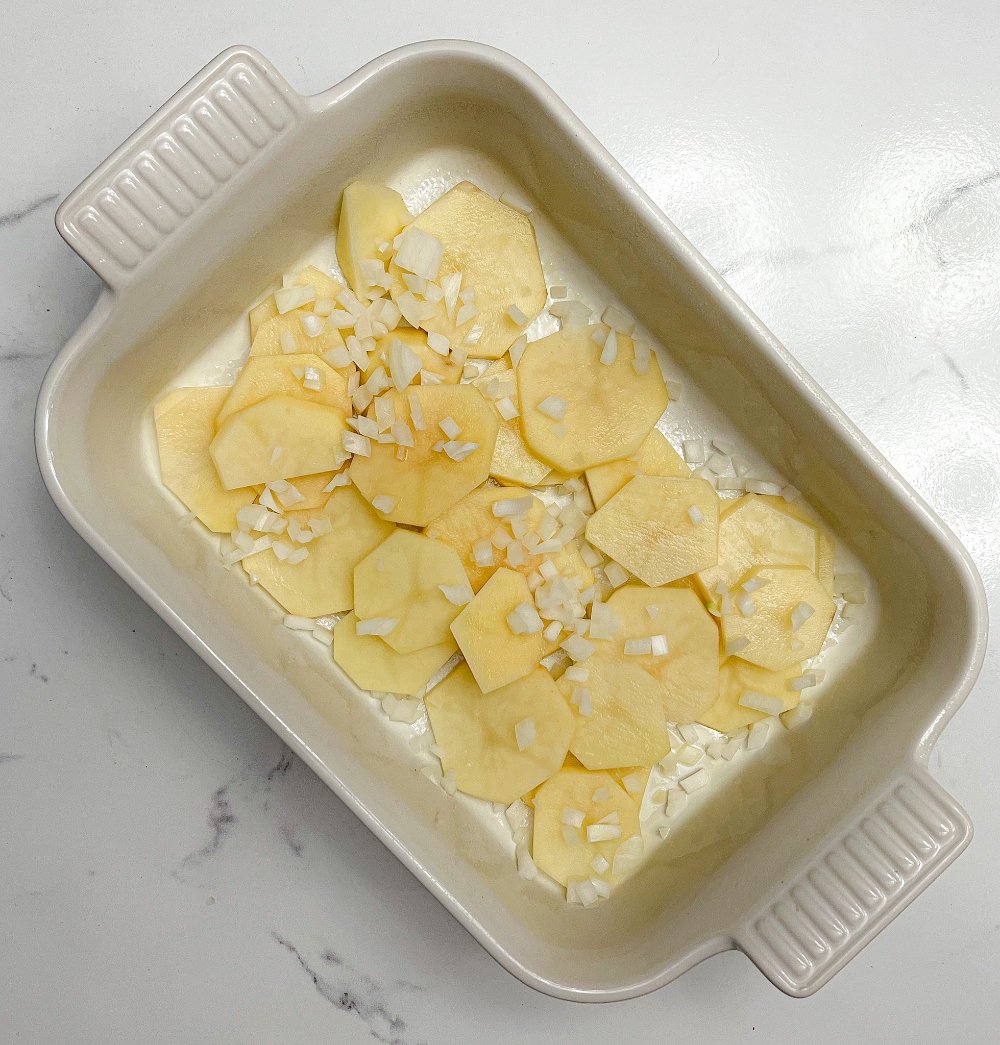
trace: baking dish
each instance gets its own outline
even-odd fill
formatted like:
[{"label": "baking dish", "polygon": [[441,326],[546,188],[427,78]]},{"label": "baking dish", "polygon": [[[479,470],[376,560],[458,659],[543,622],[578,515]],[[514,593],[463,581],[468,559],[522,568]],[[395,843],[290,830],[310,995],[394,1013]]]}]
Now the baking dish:
[{"label": "baking dish", "polygon": [[[314,770],[499,962],[526,983],[553,996],[584,1001],[616,1000],[650,992],[712,954],[739,947],[784,991],[801,997],[819,988],[959,854],[972,836],[967,815],[926,773],[930,747],[977,677],[985,649],[986,613],[982,583],[961,545],[547,87],[511,56],[480,45],[449,41],[411,45],[381,57],[322,95],[301,98],[259,53],[234,47],[209,64],[63,202],[55,219],[60,232],[106,284],[88,320],[56,358],[41,388],[36,418],[37,455],[44,479],[60,511],[99,553]],[[388,741],[386,719],[334,677],[325,652],[280,626],[281,613],[220,564],[215,541],[185,525],[159,483],[150,431],[151,402],[171,384],[222,382],[245,343],[245,309],[297,262],[333,259],[326,237],[342,185],[359,176],[387,181],[418,207],[464,176],[491,191],[511,190],[534,202],[548,278],[624,304],[669,351],[666,359],[691,388],[678,421],[685,434],[724,432],[801,489],[870,578],[869,618],[842,654],[814,719],[775,756],[754,762],[717,794],[609,902],[593,910],[572,909],[514,872],[510,841],[477,803],[450,797],[423,776],[404,744]]]}]

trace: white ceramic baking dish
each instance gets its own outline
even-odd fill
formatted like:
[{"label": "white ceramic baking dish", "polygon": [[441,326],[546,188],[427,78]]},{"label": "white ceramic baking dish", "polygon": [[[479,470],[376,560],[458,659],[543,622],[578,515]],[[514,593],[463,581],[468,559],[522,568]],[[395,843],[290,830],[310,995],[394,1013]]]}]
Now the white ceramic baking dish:
[{"label": "white ceramic baking dish", "polygon": [[[959,543],[549,89],[509,55],[467,42],[433,42],[392,51],[318,97],[300,97],[258,53],[242,48],[226,51],[202,71],[68,197],[57,213],[58,230],[106,283],[93,312],[53,363],[39,395],[36,437],[41,472],[56,503],[79,533],[225,679],[507,969],[538,990],[573,1000],[614,1000],[649,992],[722,949],[740,948],[786,993],[806,996],[824,983],[957,856],[972,835],[968,817],[925,771],[931,745],[976,678],[984,651],[987,612],[980,579]],[[871,579],[870,619],[833,665],[817,714],[775,757],[750,760],[729,784],[716,790],[610,901],[593,910],[569,909],[553,893],[516,877],[510,841],[480,803],[451,798],[418,771],[419,762],[383,716],[336,673],[325,650],[280,626],[280,611],[219,563],[216,542],[196,527],[177,525],[183,510],[159,485],[150,434],[150,404],[167,387],[187,381],[221,381],[245,342],[245,312],[285,270],[306,258],[330,260],[330,218],[344,183],[359,176],[385,179],[419,206],[464,175],[493,191],[512,190],[534,202],[548,276],[624,304],[669,351],[664,360],[687,384],[679,434],[724,431],[802,490]]]}]

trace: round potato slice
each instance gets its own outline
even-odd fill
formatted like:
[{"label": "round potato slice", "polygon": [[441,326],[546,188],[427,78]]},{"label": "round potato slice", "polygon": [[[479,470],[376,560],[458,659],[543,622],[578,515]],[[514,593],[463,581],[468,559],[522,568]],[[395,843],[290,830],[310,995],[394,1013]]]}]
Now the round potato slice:
[{"label": "round potato slice", "polygon": [[[598,877],[611,884],[618,880],[614,874],[614,858],[620,844],[639,834],[638,805],[625,791],[610,773],[590,771],[570,766],[561,769],[535,792],[532,855],[534,861],[540,869],[564,887],[573,879]],[[608,825],[620,829],[620,837],[590,842],[587,838],[587,828],[598,824],[604,820],[617,821]],[[583,826],[577,828],[564,824],[563,818],[567,811],[584,814]],[[607,868],[599,873],[595,868],[594,860],[607,860]]]},{"label": "round potato slice", "polygon": [[614,592],[607,603],[622,623],[621,632],[612,640],[602,640],[602,645],[610,646],[623,657],[625,640],[661,635],[666,637],[668,648],[666,656],[628,655],[628,661],[643,669],[659,682],[663,711],[667,720],[679,724],[698,721],[700,714],[715,704],[719,696],[719,631],[715,621],[708,613],[694,591],[678,588],[649,588],[629,585]]},{"label": "round potato slice", "polygon": [[583,765],[592,770],[623,767],[650,766],[670,752],[670,744],[660,697],[660,685],[647,672],[614,653],[602,651],[594,654],[583,663],[589,674],[585,683],[571,683],[563,677],[557,682],[566,699],[571,701],[575,691],[583,687],[590,693],[590,715],[580,713],[580,702],[574,703],[576,726],[570,749]]},{"label": "round potato slice", "polygon": [[733,609],[721,615],[722,637],[726,647],[741,659],[773,671],[781,671],[818,654],[827,635],[836,611],[836,606],[813,572],[803,567],[772,567],[754,567],[741,581],[739,595],[734,588]]},{"label": "round potato slice", "polygon": [[429,681],[458,650],[453,640],[405,654],[398,653],[378,636],[358,635],[356,629],[357,615],[352,612],[340,620],[334,629],[333,659],[359,687],[371,691],[417,696],[423,693]]},{"label": "round potato slice", "polygon": [[445,544],[408,530],[399,529],[356,565],[354,573],[354,605],[360,621],[375,618],[396,620],[397,624],[384,638],[385,642],[400,654],[448,642],[450,637],[449,627],[461,608],[447,598],[441,587],[468,589],[468,579],[456,552]]},{"label": "round potato slice", "polygon": [[320,334],[314,337],[308,334],[302,324],[302,315],[305,310],[298,309],[263,320],[258,327],[252,342],[249,357],[268,356],[279,356],[285,353],[287,347],[294,345],[294,352],[302,354],[310,353],[322,356],[329,350],[344,344],[342,336],[337,329],[328,323]]},{"label": "round potato slice", "polygon": [[[296,353],[278,356],[262,356],[249,358],[220,410],[215,425],[220,426],[230,415],[271,396],[279,394],[336,407],[347,414],[352,410],[345,379],[318,356],[310,353]],[[302,375],[307,367],[315,371],[321,384],[319,390],[304,387]]]},{"label": "round potato slice", "polygon": [[365,372],[366,379],[379,366],[385,366],[389,372],[390,354],[390,346],[393,341],[400,341],[416,354],[420,361],[422,370],[427,371],[440,378],[443,384],[457,384],[462,376],[463,368],[435,351],[428,346],[426,332],[419,330],[398,328],[376,342],[376,349],[369,358],[369,365]]},{"label": "round potato slice", "polygon": [[658,587],[714,565],[717,560],[718,496],[706,480],[636,476],[587,520],[586,539],[651,587]]},{"label": "round potato slice", "polygon": [[[611,365],[600,364],[601,347],[592,340],[592,326],[560,331],[528,345],[516,369],[523,436],[532,453],[559,471],[573,474],[635,453],[666,408],[668,396],[656,358],[652,357],[644,375],[633,368],[634,350],[632,339],[620,334],[617,356]],[[558,415],[564,407],[562,418],[550,416],[553,408]],[[542,403],[550,413],[539,408]]]},{"label": "round potato slice", "polygon": [[316,617],[348,610],[354,605],[354,566],[384,541],[395,527],[381,519],[352,487],[342,487],[335,490],[321,510],[287,511],[286,518],[305,527],[311,518],[322,517],[329,519],[333,528],[329,533],[316,537],[306,545],[309,555],[301,562],[293,564],[279,560],[269,548],[242,559],[243,568],[291,614],[309,617]]},{"label": "round potato slice", "polygon": [[728,734],[767,717],[759,711],[744,706],[739,702],[746,694],[754,694],[777,698],[783,702],[782,712],[790,710],[798,705],[802,693],[789,689],[789,682],[799,674],[798,666],[778,672],[771,671],[730,656],[721,666],[719,695],[717,701],[709,708],[700,714],[698,721],[711,728]]},{"label": "round potato slice", "polygon": [[[370,457],[354,456],[350,468],[351,480],[369,501],[381,496],[394,498],[394,506],[383,515],[392,521],[422,527],[487,480],[499,424],[495,412],[478,390],[468,385],[442,385],[409,388],[406,398],[411,407],[409,421],[415,445],[397,456],[398,446],[373,443]],[[461,430],[457,442],[474,444],[475,448],[461,460],[454,460],[441,449],[433,447],[449,438],[439,426],[449,416]],[[414,418],[414,402],[418,413]]]},{"label": "round potato slice", "polygon": [[466,794],[489,801],[510,803],[555,773],[563,763],[573,729],[573,718],[549,673],[538,668],[526,676],[485,696],[466,665],[460,665],[432,690],[424,700],[436,742],[443,748],[442,763],[445,772],[454,771],[458,789]]},{"label": "round potato slice", "polygon": [[363,301],[368,299],[368,287],[361,273],[361,262],[381,258],[378,250],[379,244],[391,241],[412,218],[399,192],[381,184],[359,181],[350,184],[343,190],[337,236],[336,249],[338,261],[353,291]]},{"label": "round potato slice", "polygon": [[595,466],[586,470],[586,479],[595,508],[599,508],[618,492],[636,475],[648,475],[681,478],[689,478],[691,470],[668,441],[657,429],[653,429],[632,457]]},{"label": "round potato slice", "polygon": [[480,377],[473,382],[494,405],[497,410],[500,425],[490,470],[491,477],[499,481],[526,486],[537,486],[551,471],[551,467],[533,455],[525,443],[518,418],[506,419],[499,411],[498,403],[508,398],[516,408],[518,401],[516,378],[508,356],[493,362]]}]

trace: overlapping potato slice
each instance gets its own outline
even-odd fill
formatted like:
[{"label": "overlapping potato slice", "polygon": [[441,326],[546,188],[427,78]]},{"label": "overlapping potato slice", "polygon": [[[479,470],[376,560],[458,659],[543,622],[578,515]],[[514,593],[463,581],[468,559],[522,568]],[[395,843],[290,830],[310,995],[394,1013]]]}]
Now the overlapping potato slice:
[{"label": "overlapping potato slice", "polygon": [[731,610],[723,613],[720,620],[723,640],[727,649],[742,659],[773,671],[780,671],[818,654],[827,635],[836,611],[836,606],[812,571],[801,566],[762,566],[751,569],[740,582],[741,592],[735,596]]},{"label": "overlapping potato slice", "polygon": [[154,413],[162,481],[206,527],[216,532],[228,532],[236,526],[236,513],[255,499],[255,490],[245,488],[227,488],[222,485],[209,452],[214,433],[214,418],[230,391],[227,387],[177,388],[157,404]]},{"label": "overlapping potato slice", "polygon": [[405,225],[411,221],[411,216],[402,198],[395,190],[381,184],[357,181],[347,186],[342,195],[336,247],[337,258],[352,290],[363,302],[368,296],[368,287],[361,270],[361,262],[382,258],[378,247],[384,243],[391,243]]},{"label": "overlapping potato slice", "polygon": [[527,345],[516,370],[523,436],[530,451],[556,469],[571,474],[634,454],[667,406],[668,396],[655,355],[651,357],[644,374],[633,367],[634,345],[630,338],[619,334],[616,359],[609,365],[600,364],[601,347],[592,340],[593,326],[560,331]]},{"label": "overlapping potato slice", "polygon": [[[572,879],[599,878],[612,884],[617,879],[614,873],[614,857],[622,843],[639,834],[638,806],[610,773],[590,771],[570,766],[562,768],[535,792],[532,849],[533,860],[542,871],[565,887]],[[619,837],[588,842],[587,828],[597,825],[619,828]],[[583,813],[583,825],[577,828],[564,823],[566,811]],[[601,859],[608,865],[602,872],[593,865],[603,866]]]},{"label": "overlapping potato slice", "polygon": [[555,773],[563,763],[573,730],[573,718],[551,677],[544,669],[536,669],[515,682],[484,695],[466,664],[459,666],[431,691],[424,700],[436,742],[444,749],[441,758],[445,772],[454,772],[458,789],[469,795],[491,801],[510,803]]},{"label": "overlapping potato slice", "polygon": [[514,634],[506,617],[520,605],[526,603],[533,606],[533,599],[524,575],[502,567],[496,571],[471,602],[453,620],[451,630],[479,686],[484,693],[490,693],[519,679],[531,672],[543,658],[556,649],[558,642],[549,642],[540,631],[533,634]]},{"label": "overlapping potato slice", "polygon": [[447,641],[404,654],[398,653],[378,636],[356,634],[357,614],[352,612],[341,619],[334,628],[333,659],[358,686],[371,691],[416,696],[423,693],[429,681],[458,650],[450,635]]},{"label": "overlapping potato slice", "polygon": [[595,466],[586,470],[586,479],[595,508],[599,508],[618,492],[636,475],[648,475],[665,477],[686,478],[690,476],[691,470],[669,442],[657,429],[653,429],[645,439],[637,452],[628,458]]},{"label": "overlapping potato slice", "polygon": [[[309,353],[252,357],[248,359],[220,410],[216,420],[217,426],[221,425],[229,416],[270,396],[279,394],[336,407],[346,415],[351,411],[351,402],[347,392],[347,383],[341,375],[316,355]],[[302,375],[309,367],[318,377],[321,387],[313,390],[304,385]]]},{"label": "overlapping potato slice", "polygon": [[291,614],[309,617],[316,617],[349,610],[354,604],[354,567],[393,531],[392,525],[380,519],[364,499],[352,487],[340,487],[333,492],[323,509],[292,511],[285,514],[289,522],[305,527],[311,518],[327,518],[333,526],[331,532],[315,537],[306,546],[310,554],[301,562],[293,563],[279,560],[270,548],[242,559],[243,568]]},{"label": "overlapping potato slice", "polygon": [[208,449],[223,486],[231,489],[335,469],[343,462],[342,437],[345,427],[345,413],[338,408],[285,395],[274,395],[229,416],[219,428]]},{"label": "overlapping potato slice", "polygon": [[388,335],[377,340],[376,349],[369,358],[369,365],[365,372],[366,379],[380,365],[389,369],[391,356],[390,347],[393,341],[400,341],[416,354],[420,361],[422,369],[440,378],[443,384],[457,384],[462,376],[462,368],[452,361],[450,357],[442,356],[428,346],[426,332],[407,328],[398,328]]},{"label": "overlapping potato slice", "polygon": [[462,607],[448,598],[442,588],[468,590],[468,579],[455,551],[443,543],[405,529],[397,530],[356,566],[354,574],[355,606],[359,619],[397,620],[397,624],[384,637],[387,644],[401,654],[448,642],[450,636],[449,627]]},{"label": "overlapping potato slice", "polygon": [[[295,277],[294,285],[299,286],[311,285],[315,288],[317,300],[322,298],[332,303],[343,289],[343,285],[331,275],[310,264]],[[280,315],[274,295],[270,295],[251,309],[249,315],[250,338],[252,343],[263,323]],[[314,303],[310,302],[285,315],[295,315],[304,311],[311,311]],[[257,354],[268,354],[260,350]],[[318,351],[314,346],[310,351]]]},{"label": "overlapping potato slice", "polygon": [[699,715],[698,721],[707,726],[725,733],[730,733],[767,717],[763,712],[742,705],[740,701],[745,697],[762,696],[776,698],[782,702],[781,713],[798,705],[801,693],[791,689],[788,684],[800,673],[797,666],[774,672],[749,663],[736,657],[730,657],[721,666],[719,694],[717,701]]},{"label": "overlapping potato slice", "polygon": [[670,748],[658,683],[651,675],[619,654],[609,651],[599,651],[583,662],[589,676],[584,683],[569,682],[563,675],[558,684],[566,699],[572,701],[576,689],[585,688],[589,694],[590,714],[582,714],[580,699],[574,702],[576,726],[570,750],[588,769],[608,769],[620,767],[650,766],[669,752]]},{"label": "overlapping potato slice", "polygon": [[344,344],[343,337],[335,327],[326,322],[322,331],[315,337],[306,332],[302,319],[305,310],[294,310],[287,313],[266,319],[261,323],[252,341],[249,358],[309,353],[322,356],[330,350]]},{"label": "overlapping potato slice", "polygon": [[714,565],[717,560],[718,496],[706,480],[636,476],[587,520],[586,539],[651,587],[658,587]]},{"label": "overlapping potato slice", "polygon": [[[422,230],[443,242],[444,251],[437,277],[439,285],[456,272],[462,273],[462,290],[474,290],[477,314],[459,324],[460,301],[450,315],[443,301],[424,327],[447,337],[458,346],[473,329],[482,331],[474,344],[466,345],[477,357],[495,359],[502,356],[523,330],[506,313],[514,305],[531,321],[545,305],[547,293],[533,227],[529,218],[465,181],[452,188],[413,220],[410,227]],[[389,268],[402,280],[395,263]]]},{"label": "overlapping potato slice", "polygon": [[[370,457],[354,456],[350,470],[351,479],[369,502],[382,495],[394,498],[393,508],[385,513],[385,517],[395,522],[423,527],[487,479],[498,425],[493,408],[476,389],[468,385],[432,385],[409,388],[406,399],[411,405],[410,425],[415,445],[402,454],[396,453],[400,448],[394,445],[373,443]],[[475,444],[476,448],[461,460],[454,460],[442,449],[433,448],[448,439],[439,423],[450,417],[460,428],[459,442]],[[411,406],[416,402],[423,427],[418,425]]]},{"label": "overlapping potato slice", "polygon": [[645,670],[660,684],[660,698],[666,719],[678,724],[693,722],[717,701],[719,694],[719,631],[716,622],[708,613],[694,591],[681,588],[651,588],[629,585],[613,592],[607,604],[621,622],[621,629],[614,639],[602,641],[624,657],[625,640],[662,635],[666,638],[668,650],[665,655],[642,654],[626,656],[627,661]]}]

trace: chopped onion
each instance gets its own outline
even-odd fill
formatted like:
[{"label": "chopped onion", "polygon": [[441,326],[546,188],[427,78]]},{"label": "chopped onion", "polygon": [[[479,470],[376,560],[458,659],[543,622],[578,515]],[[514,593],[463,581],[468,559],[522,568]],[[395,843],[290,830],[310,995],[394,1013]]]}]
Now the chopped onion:
[{"label": "chopped onion", "polygon": [[705,461],[705,451],[703,439],[685,439],[682,443],[682,451],[685,461],[689,464],[703,464]]},{"label": "chopped onion", "polygon": [[787,502],[791,502],[799,499],[802,495],[800,491],[794,486],[790,484],[786,484],[781,490],[781,497]]},{"label": "chopped onion", "polygon": [[625,640],[624,645],[624,654],[629,656],[638,655],[650,655],[652,648],[650,638],[646,637],[640,638],[630,638]]},{"label": "chopped onion", "polygon": [[798,602],[791,612],[791,627],[792,631],[797,631],[812,617],[815,612],[814,607],[805,602]]},{"label": "chopped onion", "polygon": [[592,843],[615,840],[621,838],[621,827],[610,824],[592,824],[587,827],[586,831],[587,841]]},{"label": "chopped onion", "polygon": [[447,356],[451,347],[449,339],[440,333],[432,332],[427,333],[427,344],[430,349],[441,356]]},{"label": "chopped onion", "polygon": [[679,401],[682,396],[684,387],[682,383],[677,381],[666,381],[665,383],[669,401],[674,402]]},{"label": "chopped onion", "polygon": [[818,681],[814,673],[808,672],[804,672],[802,675],[789,679],[786,684],[788,689],[797,692],[816,686]]},{"label": "chopped onion", "polygon": [[734,637],[727,642],[725,648],[725,652],[727,656],[737,654],[749,645],[749,639],[744,635]]},{"label": "chopped onion", "polygon": [[661,611],[659,606],[654,604],[650,604],[645,607],[646,614],[651,618],[654,618],[658,616]]},{"label": "chopped onion", "polygon": [[516,368],[527,346],[527,339],[525,335],[521,335],[513,342],[508,351],[511,360],[512,366]]},{"label": "chopped onion", "polygon": [[633,343],[634,358],[632,363],[633,369],[640,376],[645,375],[649,370],[652,359],[652,351],[650,347],[646,342],[636,339]]},{"label": "chopped onion", "polygon": [[298,352],[298,345],[294,336],[289,330],[281,330],[279,337],[280,344],[283,354],[292,354]]},{"label": "chopped onion", "polygon": [[439,589],[445,597],[452,605],[461,606],[466,605],[472,601],[474,596],[470,585],[467,582],[463,584],[453,585],[439,585]]},{"label": "chopped onion", "polygon": [[596,648],[594,643],[578,635],[571,635],[561,643],[561,648],[567,652],[572,660],[579,663],[590,657],[594,652]]},{"label": "chopped onion", "polygon": [[731,457],[736,448],[732,442],[718,437],[712,437],[712,446],[722,454]]},{"label": "chopped onion", "polygon": [[572,665],[566,669],[564,676],[568,681],[575,682],[586,682],[589,677],[589,669],[576,665]]},{"label": "chopped onion", "polygon": [[627,335],[631,334],[635,327],[635,323],[634,319],[622,310],[613,305],[609,305],[605,309],[601,316],[602,321],[616,332]]},{"label": "chopped onion", "polygon": [[567,407],[567,401],[560,397],[549,395],[537,404],[537,409],[542,413],[556,421],[561,421],[565,415]]},{"label": "chopped onion", "polygon": [[634,772],[625,775],[622,779],[622,785],[628,793],[633,795],[637,794],[643,789],[645,782],[644,774],[640,772]]},{"label": "chopped onion", "polygon": [[528,602],[521,602],[507,616],[506,620],[511,631],[517,635],[537,634],[543,630],[543,622],[534,606]]},{"label": "chopped onion", "polygon": [[505,315],[509,318],[514,325],[520,328],[526,326],[529,322],[529,318],[516,304],[511,303],[505,311]]},{"label": "chopped onion", "polygon": [[604,566],[604,572],[607,579],[613,588],[617,588],[626,583],[629,578],[628,572],[619,564],[613,561],[608,563]]},{"label": "chopped onion", "polygon": [[[592,546],[588,543],[584,542],[580,548],[580,553],[581,557],[587,566],[593,568],[601,565],[603,561],[603,556]],[[545,537],[545,533],[541,536]]]},{"label": "chopped onion", "polygon": [[410,225],[394,241],[396,253],[395,262],[398,267],[425,279],[432,280],[437,277],[444,251],[444,245],[441,240],[418,228]]},{"label": "chopped onion", "polygon": [[316,299],[316,289],[312,284],[283,288],[275,292],[274,297],[278,313],[282,315],[309,303]]},{"label": "chopped onion", "polygon": [[568,825],[562,825],[562,835],[564,840],[568,845],[573,846],[580,845],[582,841],[580,837],[579,830]]},{"label": "chopped onion", "polygon": [[741,615],[745,618],[751,617],[756,612],[756,605],[752,597],[745,592],[735,597],[735,604]]},{"label": "chopped onion", "polygon": [[296,565],[302,562],[308,557],[309,553],[308,549],[301,547],[294,551],[286,557],[285,561],[291,565]]},{"label": "chopped onion", "polygon": [[513,400],[509,397],[505,397],[496,401],[496,408],[501,417],[507,421],[511,421],[519,416],[519,411]]},{"label": "chopped onion", "polygon": [[475,442],[461,442],[453,440],[449,440],[443,447],[445,454],[454,461],[459,462],[464,460],[479,448],[479,444]]},{"label": "chopped onion", "polygon": [[748,492],[760,495],[780,496],[782,488],[780,484],[774,482],[751,479],[745,480],[745,487]]},{"label": "chopped onion", "polygon": [[591,609],[591,623],[589,634],[593,639],[608,640],[613,639],[621,629],[622,625],[621,619],[615,611],[605,603],[595,602]]},{"label": "chopped onion", "polygon": [[449,439],[457,439],[461,432],[460,426],[449,415],[439,421],[439,427]]},{"label": "chopped onion", "polygon": [[476,565],[480,567],[488,567],[494,565],[495,561],[494,556],[493,546],[488,539],[483,539],[478,541],[474,544],[472,549],[473,559]]},{"label": "chopped onion", "polygon": [[797,729],[806,723],[813,716],[813,709],[811,705],[807,703],[801,703],[786,713],[782,717],[784,725],[791,730]]},{"label": "chopped onion", "polygon": [[585,717],[590,717],[592,713],[592,694],[589,688],[582,686],[574,686],[571,695],[571,702],[578,707],[580,714]]},{"label": "chopped onion", "polygon": [[342,486],[346,486],[350,484],[350,477],[346,471],[334,475],[330,481],[324,487],[322,492],[331,492],[335,489]]},{"label": "chopped onion", "polygon": [[758,750],[764,746],[768,738],[770,731],[770,720],[766,719],[757,722],[753,724],[747,737],[746,746],[748,751]]},{"label": "chopped onion", "polygon": [[599,874],[604,874],[610,869],[610,863],[604,856],[600,855],[591,862],[591,866],[594,871]]},{"label": "chopped onion", "polygon": [[600,346],[604,347],[611,329],[600,323],[594,326],[591,336],[591,339]]},{"label": "chopped onion", "polygon": [[330,324],[337,329],[342,329],[353,328],[354,324],[354,316],[348,311],[341,309],[333,309],[329,315],[328,319]]},{"label": "chopped onion", "polygon": [[745,691],[739,699],[740,706],[756,711],[768,716],[777,716],[785,709],[784,701],[777,697],[753,691]]},{"label": "chopped onion", "polygon": [[723,476],[718,478],[716,485],[717,489],[721,492],[742,492],[744,488],[743,480],[737,477],[727,477]]},{"label": "chopped onion", "polygon": [[367,437],[358,433],[347,431],[342,432],[342,441],[344,450],[348,453],[364,457],[370,457],[372,451],[371,440]]},{"label": "chopped onion", "polygon": [[604,342],[600,357],[600,363],[604,365],[609,366],[613,364],[617,357],[618,346],[617,333],[613,328],[609,333]]},{"label": "chopped onion", "polygon": [[391,374],[393,383],[398,391],[403,391],[414,379],[421,369],[422,363],[420,359],[410,347],[398,338],[393,338],[389,346],[389,370]]},{"label": "chopped onion", "polygon": [[667,637],[661,633],[650,637],[650,652],[653,657],[666,656],[668,652],[668,646]]},{"label": "chopped onion", "polygon": [[562,626],[559,621],[551,621],[545,628],[543,632],[546,641],[551,642],[557,642],[562,631]]},{"label": "chopped onion", "polygon": [[534,496],[530,494],[519,498],[506,498],[495,501],[492,506],[492,514],[498,518],[510,518],[524,516],[530,512],[535,502]]},{"label": "chopped onion", "polygon": [[312,618],[295,615],[286,615],[283,620],[284,626],[292,630],[303,631],[311,631],[314,626],[314,621]]},{"label": "chopped onion", "polygon": [[506,547],[506,556],[507,564],[515,569],[520,567],[526,565],[527,561],[526,551],[522,543],[517,540],[512,540]]},{"label": "chopped onion", "polygon": [[717,476],[722,474],[730,467],[730,462],[728,457],[717,452],[710,455],[705,464],[708,469]]},{"label": "chopped onion", "polygon": [[371,502],[372,506],[378,511],[384,514],[387,514],[393,511],[397,502],[397,498],[387,495],[380,495],[373,498]]},{"label": "chopped onion", "polygon": [[533,718],[529,717],[520,721],[515,724],[515,738],[517,745],[519,751],[524,751],[534,744],[537,736],[535,723]]},{"label": "chopped onion", "polygon": [[465,303],[458,309],[455,321],[457,326],[462,326],[474,319],[480,313],[475,304],[469,303]]},{"label": "chopped onion", "polygon": [[683,790],[679,788],[673,788],[668,793],[665,811],[666,815],[672,817],[677,815],[683,810],[687,800],[687,793]]},{"label": "chopped onion", "polygon": [[710,780],[710,775],[707,770],[703,768],[699,768],[689,775],[679,781],[681,787],[685,793],[690,794],[700,789],[708,784]]},{"label": "chopped onion", "polygon": [[703,520],[703,514],[700,508],[696,505],[692,504],[687,511],[688,516],[693,525],[697,526],[701,524]]},{"label": "chopped onion", "polygon": [[361,636],[368,635],[384,637],[392,632],[399,622],[397,618],[369,618],[364,620],[360,619],[356,621],[356,633]]},{"label": "chopped onion", "polygon": [[350,354],[346,348],[346,346],[340,345],[327,350],[322,357],[329,365],[335,368],[343,368],[351,365],[353,361]]},{"label": "chopped onion", "polygon": [[583,811],[569,807],[565,807],[561,816],[561,823],[576,828],[581,828],[585,820],[585,814]]}]

